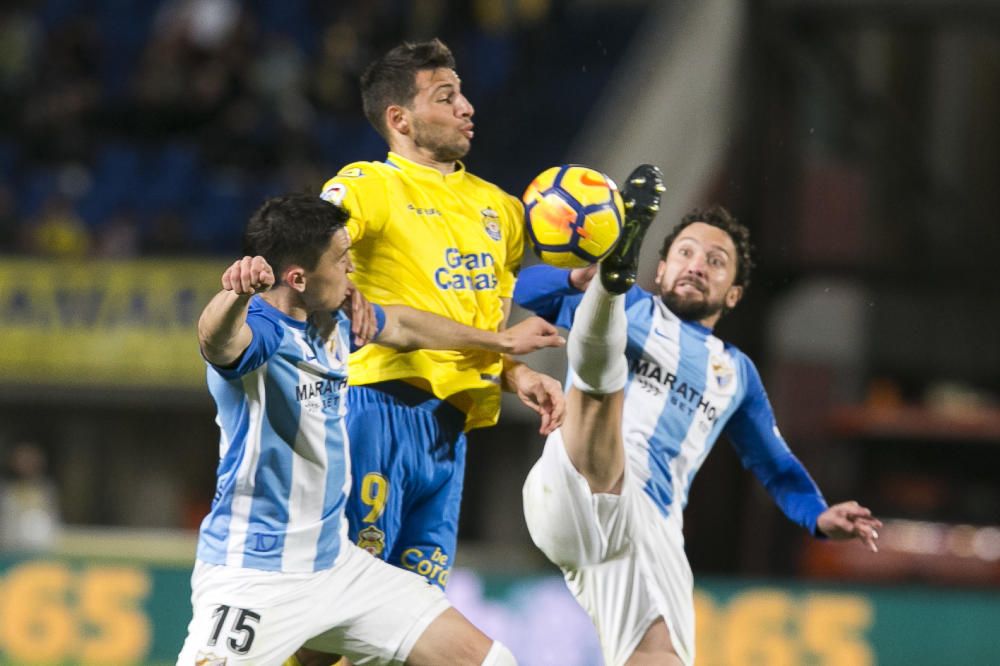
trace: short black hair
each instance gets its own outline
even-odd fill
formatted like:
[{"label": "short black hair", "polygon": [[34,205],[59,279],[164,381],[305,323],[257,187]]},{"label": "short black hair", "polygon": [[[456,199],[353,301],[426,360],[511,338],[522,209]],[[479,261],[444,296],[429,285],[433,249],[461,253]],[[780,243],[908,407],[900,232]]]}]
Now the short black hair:
[{"label": "short black hair", "polygon": [[738,221],[727,209],[720,205],[714,205],[706,209],[694,209],[686,215],[673,229],[664,240],[660,253],[660,260],[665,259],[671,246],[682,230],[694,223],[699,222],[711,225],[723,230],[730,236],[736,249],[737,269],[734,285],[741,286],[745,289],[749,287],[751,272],[754,265],[752,254],[752,248],[749,229]]},{"label": "short black hair", "polygon": [[308,270],[314,269],[334,233],[345,226],[350,214],[343,208],[330,203],[314,195],[304,194],[291,194],[267,199],[252,215],[243,233],[243,252],[249,256],[264,256],[277,277],[288,265],[297,264]]},{"label": "short black hair", "polygon": [[449,48],[438,38],[429,41],[413,43],[405,42],[394,48],[370,64],[361,77],[361,92],[364,113],[376,130],[388,141],[389,136],[385,120],[385,110],[391,105],[410,106],[416,95],[416,76],[419,71],[443,68],[455,70],[455,60]]}]

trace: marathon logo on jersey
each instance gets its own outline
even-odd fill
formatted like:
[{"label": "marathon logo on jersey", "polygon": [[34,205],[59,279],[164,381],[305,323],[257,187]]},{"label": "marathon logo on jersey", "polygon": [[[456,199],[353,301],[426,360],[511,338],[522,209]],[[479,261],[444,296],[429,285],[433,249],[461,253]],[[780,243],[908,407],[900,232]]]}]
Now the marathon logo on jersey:
[{"label": "marathon logo on jersey", "polygon": [[385,536],[383,531],[372,525],[365,528],[358,532],[357,545],[370,554],[377,557],[384,551],[385,543]]},{"label": "marathon logo on jersey", "polygon": [[460,291],[468,290],[477,291],[496,289],[498,284],[495,268],[496,261],[492,254],[485,252],[463,253],[457,248],[445,248],[443,255],[444,265],[434,271],[434,281],[440,289]]},{"label": "marathon logo on jersey", "polygon": [[333,378],[298,384],[295,390],[296,400],[300,403],[309,411],[314,411],[331,407],[335,407],[339,404],[340,394],[347,384],[347,378]]},{"label": "marathon logo on jersey", "polygon": [[501,234],[499,222],[499,215],[490,206],[480,211],[483,217],[482,220],[486,233],[493,241],[501,241]]},{"label": "marathon logo on jersey", "polygon": [[427,555],[424,550],[414,547],[404,551],[401,557],[401,563],[403,567],[417,573],[430,581],[439,585],[443,588],[446,586],[450,569],[449,556],[436,546],[433,552]]},{"label": "marathon logo on jersey", "polygon": [[320,197],[326,201],[335,205],[341,206],[347,194],[347,187],[341,183],[334,182],[330,184],[321,192]]},{"label": "marathon logo on jersey", "polygon": [[362,177],[364,173],[361,168],[355,167],[345,169],[338,173],[338,177],[349,178],[357,178]]},{"label": "marathon logo on jersey", "polygon": [[646,359],[629,359],[629,369],[635,379],[644,389],[657,395],[665,391],[669,392],[668,401],[687,415],[692,415],[700,411],[710,424],[717,419],[721,411],[711,402],[705,394],[683,381],[679,382],[675,374],[665,370],[661,366]]},{"label": "marathon logo on jersey", "polygon": [[218,656],[213,653],[207,653],[203,651],[199,651],[196,655],[195,660],[195,666],[225,666],[227,663],[227,657],[223,656]]}]

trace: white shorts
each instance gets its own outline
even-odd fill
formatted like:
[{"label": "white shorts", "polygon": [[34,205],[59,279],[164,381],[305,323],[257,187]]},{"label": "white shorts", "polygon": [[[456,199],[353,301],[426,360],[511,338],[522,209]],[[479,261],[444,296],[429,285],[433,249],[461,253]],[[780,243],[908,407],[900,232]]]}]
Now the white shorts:
[{"label": "white shorts", "polygon": [[533,541],[551,561],[561,567],[570,590],[595,623],[607,666],[622,665],[632,654],[651,623],[662,616],[668,625],[674,649],[686,665],[694,662],[693,578],[684,550],[682,531],[665,517],[645,493],[632,462],[627,459],[621,495],[592,493],[585,478],[572,465],[564,446],[560,429],[549,435],[542,455],[530,472],[523,487],[525,517]]},{"label": "white shorts", "polygon": [[441,590],[415,574],[392,566],[346,541],[333,568],[315,573],[282,573],[196,562],[192,579],[193,618],[188,627],[188,635],[178,658],[178,666],[225,664],[280,665],[304,644],[313,649],[345,655],[356,664],[402,664],[420,635],[450,604]]}]

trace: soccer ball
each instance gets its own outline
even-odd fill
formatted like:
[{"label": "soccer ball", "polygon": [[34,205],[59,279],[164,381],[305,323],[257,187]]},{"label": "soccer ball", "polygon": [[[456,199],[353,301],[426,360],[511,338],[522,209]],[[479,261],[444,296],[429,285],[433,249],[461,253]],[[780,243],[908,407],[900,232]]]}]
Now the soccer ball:
[{"label": "soccer ball", "polygon": [[564,165],[546,169],[532,181],[522,197],[525,207],[526,231],[536,255],[547,264],[563,268],[578,268],[597,262],[611,252],[621,234],[623,215],[623,202],[617,187],[609,177],[600,172],[581,165]]}]

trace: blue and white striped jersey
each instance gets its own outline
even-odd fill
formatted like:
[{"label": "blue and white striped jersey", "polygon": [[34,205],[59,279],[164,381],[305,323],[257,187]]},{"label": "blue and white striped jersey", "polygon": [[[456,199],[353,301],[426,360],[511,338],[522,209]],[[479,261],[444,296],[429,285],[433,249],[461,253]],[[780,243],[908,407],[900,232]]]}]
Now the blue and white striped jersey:
[{"label": "blue and white striped jersey", "polygon": [[[746,467],[755,474],[788,517],[814,534],[817,516],[828,506],[814,483],[780,435],[757,369],[749,358],[734,346],[722,341],[700,324],[679,319],[658,297],[634,286],[626,295],[628,380],[625,389],[623,435],[630,468],[641,470],[644,491],[667,518],[680,528],[691,482],[720,434],[725,433]],[[556,324],[568,328],[583,294],[569,284],[567,271],[540,265],[523,270],[513,293],[515,302]]]},{"label": "blue and white striped jersey", "polygon": [[212,507],[201,526],[197,557],[207,563],[285,572],[312,572],[332,567],[346,538],[345,501],[350,488],[350,465],[345,424],[348,355],[350,351],[350,323],[342,313],[334,314],[328,331],[293,319],[256,296],[251,299],[247,321],[253,333],[253,341],[233,368],[221,368],[208,364],[208,386],[218,408],[217,422],[221,431],[217,487]]}]

